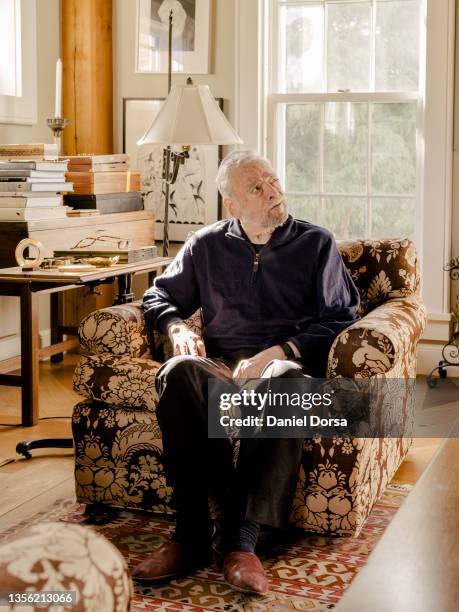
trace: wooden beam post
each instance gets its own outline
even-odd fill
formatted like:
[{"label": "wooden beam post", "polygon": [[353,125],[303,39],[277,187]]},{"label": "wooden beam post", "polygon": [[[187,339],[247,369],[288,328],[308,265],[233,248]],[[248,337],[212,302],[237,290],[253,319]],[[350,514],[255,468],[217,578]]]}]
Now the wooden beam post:
[{"label": "wooden beam post", "polygon": [[63,115],[71,121],[64,133],[63,152],[67,155],[87,153],[104,154],[113,152],[113,73],[112,50],[112,0],[61,0],[61,40],[63,67]]}]

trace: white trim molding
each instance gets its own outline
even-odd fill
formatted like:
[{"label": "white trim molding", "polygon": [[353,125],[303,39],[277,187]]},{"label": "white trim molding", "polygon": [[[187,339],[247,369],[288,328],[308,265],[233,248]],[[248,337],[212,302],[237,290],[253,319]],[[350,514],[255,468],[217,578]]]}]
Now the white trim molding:
[{"label": "white trim molding", "polygon": [[[443,271],[443,267],[451,257],[452,179],[453,153],[454,54],[455,46],[455,0],[447,0],[440,2],[433,0],[424,0],[427,22],[425,88],[425,97],[423,101],[423,131],[424,135],[422,169],[422,200],[421,243],[418,247],[420,251],[423,295],[429,314],[429,324],[426,331],[428,339],[441,341],[445,340],[443,316],[449,317],[450,309],[450,282],[449,275]],[[434,338],[434,330],[438,331],[441,336]]]},{"label": "white trim molding", "polygon": [[[421,341],[417,347],[417,375],[428,375],[432,370],[438,366],[439,361],[443,359],[442,352],[443,344],[431,344]],[[449,377],[459,377],[459,368],[455,367],[446,368],[448,378]]]},{"label": "white trim molding", "polygon": [[423,340],[438,342],[445,342],[450,339],[451,331],[451,322],[452,318],[450,313],[429,313],[426,328],[422,337]]},{"label": "white trim molding", "polygon": [[265,56],[264,47],[265,43],[263,34],[264,30],[265,6],[264,0],[235,0],[235,106],[234,125],[237,132],[243,141],[239,148],[256,150],[264,154],[264,68]]},{"label": "white trim molding", "polygon": [[33,125],[37,123],[37,55],[36,12],[36,0],[20,0],[21,28],[22,63],[22,90],[20,96],[0,96],[0,123]]},{"label": "white trim molding", "polygon": [[[0,361],[11,358],[16,357],[21,355],[21,339],[19,334],[15,334],[0,339]],[[44,329],[39,332],[39,348],[43,348],[51,345],[51,329]],[[48,357],[43,360],[50,359]]]}]

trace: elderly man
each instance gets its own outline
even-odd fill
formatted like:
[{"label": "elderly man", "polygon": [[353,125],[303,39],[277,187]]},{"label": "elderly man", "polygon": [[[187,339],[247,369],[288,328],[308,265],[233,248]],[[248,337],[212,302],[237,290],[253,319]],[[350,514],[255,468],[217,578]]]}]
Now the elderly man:
[{"label": "elderly man", "polygon": [[[145,318],[150,327],[169,334],[176,355],[161,367],[156,379],[159,398],[157,417],[162,431],[167,479],[174,487],[177,515],[175,536],[135,568],[133,575],[137,580],[153,580],[173,576],[208,564],[213,531],[208,512],[208,495],[212,493],[223,509],[221,550],[225,580],[236,589],[254,593],[265,593],[268,589],[268,580],[261,563],[254,552],[261,525],[279,528],[287,525],[298,474],[303,442],[299,439],[241,439],[237,465],[233,468],[231,444],[225,439],[209,439],[207,433],[207,381],[213,377],[230,381],[270,375],[287,377],[300,375],[325,376],[328,352],[334,339],[340,331],[357,319],[358,293],[346,270],[331,234],[325,229],[290,217],[279,181],[267,160],[246,150],[227,155],[220,166],[217,183],[231,217],[200,230],[181,249],[174,261],[144,296]],[[203,315],[204,339],[195,334],[183,321],[200,308]]]}]

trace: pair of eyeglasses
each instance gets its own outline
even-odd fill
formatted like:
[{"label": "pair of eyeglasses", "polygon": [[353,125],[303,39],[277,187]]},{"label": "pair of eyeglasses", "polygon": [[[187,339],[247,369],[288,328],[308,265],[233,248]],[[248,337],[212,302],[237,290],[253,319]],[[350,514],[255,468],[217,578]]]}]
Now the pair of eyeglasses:
[{"label": "pair of eyeglasses", "polygon": [[115,245],[119,249],[127,249],[132,247],[132,240],[112,236],[104,235],[94,237],[87,237],[82,239],[75,244],[71,249],[71,250],[79,248],[86,248],[91,246],[99,242],[104,243],[109,243]]}]

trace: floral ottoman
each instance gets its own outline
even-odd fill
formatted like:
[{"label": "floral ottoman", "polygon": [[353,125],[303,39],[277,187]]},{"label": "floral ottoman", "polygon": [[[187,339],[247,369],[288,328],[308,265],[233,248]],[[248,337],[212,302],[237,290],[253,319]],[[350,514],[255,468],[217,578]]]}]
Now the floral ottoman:
[{"label": "floral ottoman", "polygon": [[[48,522],[31,526],[0,546],[0,591],[9,601],[1,601],[0,605],[6,605],[5,610],[57,610],[70,609],[76,612],[124,612],[129,610],[132,588],[125,561],[120,552],[102,536],[89,527],[56,522]],[[75,598],[74,605],[67,603],[72,591]]]}]

